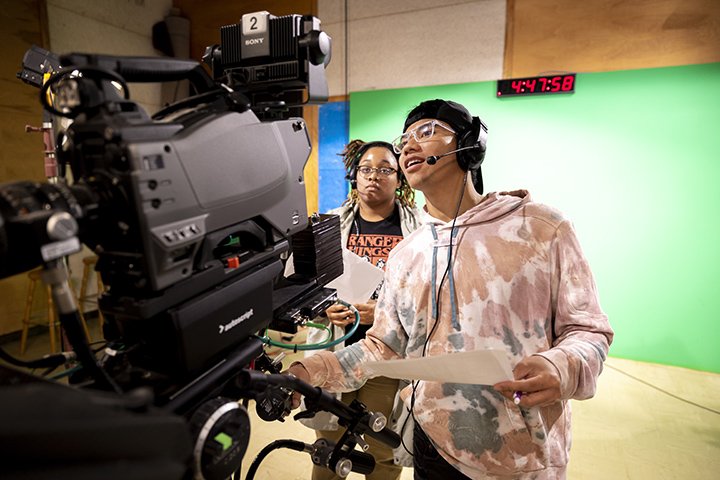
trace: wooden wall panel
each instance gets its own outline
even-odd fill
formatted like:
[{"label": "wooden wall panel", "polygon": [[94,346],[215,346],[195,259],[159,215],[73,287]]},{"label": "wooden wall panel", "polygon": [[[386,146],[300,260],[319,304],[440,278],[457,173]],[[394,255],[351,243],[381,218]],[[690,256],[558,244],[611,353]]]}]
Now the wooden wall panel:
[{"label": "wooden wall panel", "polygon": [[[40,18],[44,17],[45,5],[43,0],[3,1],[0,30],[0,145],[0,183],[21,180],[44,180],[42,135],[37,133],[27,134],[24,129],[26,124],[40,127],[42,110],[38,98],[38,89],[19,81],[15,75],[21,68],[23,55],[32,43],[46,48],[47,32],[42,29]],[[27,287],[25,274],[0,279],[0,336],[20,329]],[[42,314],[44,307],[36,301],[38,315]],[[37,295],[35,300],[43,299],[45,295]]]},{"label": "wooden wall panel", "polygon": [[720,62],[720,0],[636,0],[632,1],[604,0],[508,0],[508,30],[504,74],[505,78],[529,76],[555,71],[594,72]]},{"label": "wooden wall panel", "polygon": [[308,215],[318,211],[319,199],[319,157],[318,153],[319,145],[319,106],[307,106],[303,108],[303,116],[307,126],[310,138],[312,149],[304,170],[304,177],[306,184],[306,203]]}]

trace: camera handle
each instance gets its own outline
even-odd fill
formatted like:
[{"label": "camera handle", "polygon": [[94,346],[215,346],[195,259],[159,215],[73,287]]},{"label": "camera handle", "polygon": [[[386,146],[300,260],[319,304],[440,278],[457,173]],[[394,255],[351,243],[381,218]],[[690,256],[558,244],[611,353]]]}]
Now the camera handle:
[{"label": "camera handle", "polygon": [[81,365],[95,381],[99,388],[121,394],[122,390],[109,376],[105,370],[103,370],[89,345],[83,329],[74,296],[69,283],[66,265],[61,258],[45,262],[41,276],[43,282],[50,287],[54,304],[57,311],[60,323]]},{"label": "camera handle", "polygon": [[334,395],[300,380],[291,375],[277,374],[266,374],[245,369],[237,379],[237,386],[246,391],[253,391],[261,394],[268,389],[282,388],[296,391],[305,396],[307,411],[294,415],[295,419],[312,416],[321,409],[337,416],[340,424],[347,429],[336,445],[321,439],[312,446],[290,441],[275,442],[264,449],[253,464],[253,474],[264,457],[272,450],[278,448],[289,448],[310,453],[315,464],[328,468],[343,478],[351,471],[361,473],[370,473],[374,468],[375,462],[371,455],[353,450],[357,443],[366,451],[368,446],[360,435],[366,434],[395,449],[400,443],[400,438],[397,433],[386,427],[386,419],[382,414],[371,412],[360,402],[356,400],[348,405],[336,399]]},{"label": "camera handle", "polygon": [[[401,441],[399,435],[386,426],[386,420],[383,415],[370,412],[359,402],[348,405],[340,401],[332,394],[298,379],[291,375],[279,374],[266,374],[249,370],[243,370],[236,381],[238,387],[247,391],[261,392],[271,386],[281,386],[299,392],[305,397],[308,412],[326,411],[338,416],[341,425],[348,426],[354,433],[367,434],[379,441],[393,448],[399,447]],[[304,415],[305,411],[295,416]]]}]

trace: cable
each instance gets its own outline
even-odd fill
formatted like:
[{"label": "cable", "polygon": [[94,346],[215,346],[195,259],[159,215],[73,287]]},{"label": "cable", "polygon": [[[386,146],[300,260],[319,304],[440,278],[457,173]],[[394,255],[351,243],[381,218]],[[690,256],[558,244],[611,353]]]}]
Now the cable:
[{"label": "cable", "polygon": [[259,338],[260,340],[269,345],[281,348],[296,350],[309,350],[323,347],[323,343],[331,339],[332,337],[332,332],[326,325],[311,322],[304,324],[309,327],[322,329],[326,331],[327,335],[321,342],[313,344],[290,344],[278,342],[271,339],[268,335],[268,329],[265,330],[265,336]]},{"label": "cable", "polygon": [[57,380],[71,375],[78,371],[82,370],[82,366],[78,365],[74,367],[73,367],[62,372],[60,372],[56,374],[49,378],[53,380]]},{"label": "cable", "polygon": [[720,415],[720,411],[716,410],[694,402],[681,397],[659,387],[640,378],[626,372],[621,369],[610,364],[605,361],[604,365],[636,381],[652,388],[664,394],[681,401],[696,407],[703,409],[712,413]]},{"label": "cable", "polygon": [[[421,357],[425,357],[430,338],[439,324],[440,310],[440,293],[444,282],[448,273],[452,267],[453,259],[452,253],[453,247],[453,234],[466,187],[468,171],[463,179],[463,185],[451,226],[450,233],[448,260],[446,267],[438,287],[435,302],[435,306],[436,316],[434,324],[424,343]],[[411,381],[412,391],[409,410],[410,416],[406,417],[401,430],[401,443],[406,452],[412,456],[414,456],[405,444],[403,433],[410,417],[412,417],[414,422],[417,423],[414,414],[414,408],[417,389],[421,380],[416,381]]]},{"label": "cable", "polygon": [[[271,339],[267,336],[267,328],[266,331],[265,336],[259,338],[263,343],[277,347],[296,351],[317,350],[330,348],[344,341],[352,336],[357,329],[360,323],[360,315],[353,305],[347,305],[354,312],[355,320],[349,331],[344,335],[336,340],[325,343],[305,344],[287,344],[275,341]],[[323,342],[332,337],[332,333],[327,326],[310,322],[306,324],[317,328],[320,327],[328,331],[329,335]]]},{"label": "cable", "polygon": [[72,352],[64,352],[48,355],[38,359],[27,361],[21,360],[10,355],[0,346],[0,358],[10,364],[21,367],[30,368],[56,368],[66,363],[67,362],[75,360],[75,354]]},{"label": "cable", "polygon": [[268,454],[277,449],[283,448],[287,448],[301,452],[306,450],[306,445],[302,442],[294,440],[276,440],[262,449],[252,463],[249,468],[246,476],[246,480],[250,480],[254,479],[255,474],[260,464]]},{"label": "cable", "polygon": [[462,201],[464,197],[467,181],[467,173],[463,178],[463,185],[458,203],[457,204],[450,231],[448,261],[444,273],[438,286],[435,307],[436,315],[435,322],[423,346],[422,356],[424,357],[426,354],[428,344],[431,337],[439,323],[440,311],[440,303],[441,297],[440,292],[449,272],[452,269],[453,257],[452,253],[453,249],[453,233],[455,229],[457,219]]}]

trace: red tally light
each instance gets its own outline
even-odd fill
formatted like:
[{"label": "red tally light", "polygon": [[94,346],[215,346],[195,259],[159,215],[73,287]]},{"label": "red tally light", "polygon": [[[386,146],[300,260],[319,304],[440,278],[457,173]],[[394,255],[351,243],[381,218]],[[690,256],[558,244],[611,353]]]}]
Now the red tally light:
[{"label": "red tally light", "polygon": [[231,257],[226,260],[226,267],[229,268],[238,268],[240,264],[240,261],[238,257]]}]

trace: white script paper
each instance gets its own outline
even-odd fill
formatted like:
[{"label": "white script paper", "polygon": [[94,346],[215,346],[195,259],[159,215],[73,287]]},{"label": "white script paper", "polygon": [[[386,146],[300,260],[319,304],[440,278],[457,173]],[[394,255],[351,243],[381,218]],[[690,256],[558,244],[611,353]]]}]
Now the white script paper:
[{"label": "white script paper", "polygon": [[383,279],[384,275],[384,271],[344,247],[342,250],[343,257],[344,273],[326,285],[326,287],[336,289],[338,298],[349,304],[353,304],[366,303]]},{"label": "white script paper", "polygon": [[[367,303],[373,293],[384,278],[384,271],[346,248],[342,248],[343,263],[344,271],[342,275],[328,283],[325,287],[337,290],[338,299],[350,304]],[[294,272],[294,264],[291,257],[286,263],[284,276],[289,278]]]},{"label": "white script paper", "polygon": [[408,359],[381,361],[371,361],[364,364],[365,370],[373,376],[383,376],[401,379],[435,381],[445,383],[459,383],[485,385],[492,385],[501,381],[513,379],[512,369],[506,352],[502,350],[489,349],[467,352],[460,352],[437,356]]}]

